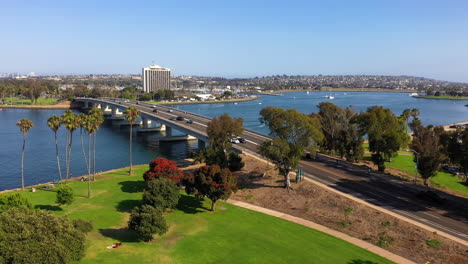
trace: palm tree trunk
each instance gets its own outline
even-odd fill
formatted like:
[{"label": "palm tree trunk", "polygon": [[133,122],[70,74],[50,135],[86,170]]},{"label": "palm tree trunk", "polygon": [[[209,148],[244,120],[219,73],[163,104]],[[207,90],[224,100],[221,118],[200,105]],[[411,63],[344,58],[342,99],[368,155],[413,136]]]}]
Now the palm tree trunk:
[{"label": "palm tree trunk", "polygon": [[87,157],[85,152],[84,143],[84,139],[82,131],[82,128],[80,128],[80,132],[81,144],[83,156],[84,156],[85,164],[87,171],[89,171],[88,166]]},{"label": "palm tree trunk", "polygon": [[55,137],[56,151],[56,155],[58,167],[59,177],[60,181],[62,181],[62,176],[61,171],[60,160],[59,156],[58,147],[57,132],[55,132]]},{"label": "palm tree trunk", "polygon": [[22,190],[24,190],[24,154],[26,141],[26,137],[23,135],[23,140],[22,157],[21,165],[22,179]]},{"label": "palm tree trunk", "polygon": [[69,157],[69,150],[68,152],[70,137],[70,133],[69,130],[67,134],[66,132],[66,140],[65,147],[66,169],[66,173],[65,177],[66,181],[68,181],[69,169],[68,163]]},{"label": "palm tree trunk", "polygon": [[94,135],[93,146],[94,150],[93,161],[93,181],[95,181],[96,169],[96,135],[97,131],[94,131]]},{"label": "palm tree trunk", "polygon": [[130,123],[130,167],[129,174],[131,177],[132,173],[132,123]]},{"label": "palm tree trunk", "polygon": [[69,151],[68,159],[68,163],[67,168],[68,166],[67,172],[68,170],[67,180],[67,184],[68,182],[69,177],[70,179],[70,169],[71,157],[72,149],[73,139],[73,135],[71,131],[70,134],[70,142],[68,151]]},{"label": "palm tree trunk", "polygon": [[[87,164],[88,174],[88,198],[91,198],[91,175],[90,166],[91,160],[89,157],[88,162],[90,164]],[[91,148],[90,147],[90,142],[91,138],[89,133],[88,135],[88,156],[90,157]]]}]

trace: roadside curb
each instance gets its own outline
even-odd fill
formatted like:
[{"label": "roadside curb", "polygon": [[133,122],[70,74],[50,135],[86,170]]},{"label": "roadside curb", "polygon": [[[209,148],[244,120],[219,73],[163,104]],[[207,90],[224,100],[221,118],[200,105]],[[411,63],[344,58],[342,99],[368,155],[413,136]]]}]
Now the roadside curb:
[{"label": "roadside curb", "polygon": [[257,206],[247,203],[235,200],[230,199],[226,201],[233,205],[238,206],[243,208],[273,216],[308,227],[327,234],[345,241],[350,243],[354,245],[367,250],[375,254],[388,259],[396,263],[405,264],[417,264],[407,259],[376,246],[362,240],[353,237],[346,234],[304,219],[293,216],[269,209]]},{"label": "roadside curb", "polygon": [[[429,226],[418,222],[404,216],[398,214],[386,209],[372,204],[362,199],[353,196],[330,187],[329,186],[311,178],[310,177],[314,175],[307,174],[308,177],[304,177],[304,179],[337,194],[374,209],[409,223],[433,233],[435,233],[465,246],[468,246],[468,242],[437,229],[433,228]],[[262,158],[245,151],[244,154],[264,162],[269,165],[273,165],[272,163]]]}]

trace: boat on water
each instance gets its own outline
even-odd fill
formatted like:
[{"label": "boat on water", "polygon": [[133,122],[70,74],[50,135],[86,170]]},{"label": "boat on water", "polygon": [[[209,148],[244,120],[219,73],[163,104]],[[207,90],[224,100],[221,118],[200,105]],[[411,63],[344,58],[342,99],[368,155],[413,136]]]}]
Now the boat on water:
[{"label": "boat on water", "polygon": [[331,95],[327,95],[326,98],[329,99],[334,99],[335,97]]},{"label": "boat on water", "polygon": [[306,94],[309,94],[309,91],[307,91]]},{"label": "boat on water", "polygon": [[420,94],[416,93],[410,93],[409,96],[418,96]]},{"label": "boat on water", "polygon": [[263,103],[261,102],[257,103],[260,105]]},{"label": "boat on water", "polygon": [[235,102],[234,101],[234,105],[237,105],[239,103]]}]

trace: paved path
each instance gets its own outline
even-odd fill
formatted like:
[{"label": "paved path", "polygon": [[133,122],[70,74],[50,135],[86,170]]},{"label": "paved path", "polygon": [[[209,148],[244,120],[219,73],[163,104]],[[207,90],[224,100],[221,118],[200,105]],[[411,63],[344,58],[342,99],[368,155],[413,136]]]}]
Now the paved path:
[{"label": "paved path", "polygon": [[251,210],[259,212],[273,216],[292,222],[308,227],[338,238],[362,248],[367,250],[373,253],[388,259],[396,263],[403,264],[416,264],[416,263],[369,243],[359,239],[329,228],[307,220],[272,210],[250,204],[243,202],[235,200],[229,199],[227,202],[234,205]]}]

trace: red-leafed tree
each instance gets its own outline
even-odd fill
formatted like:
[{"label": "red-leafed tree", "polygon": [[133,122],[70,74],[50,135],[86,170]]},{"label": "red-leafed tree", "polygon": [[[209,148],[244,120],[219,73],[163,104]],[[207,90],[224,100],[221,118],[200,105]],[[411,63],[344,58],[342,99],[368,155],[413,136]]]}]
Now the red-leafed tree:
[{"label": "red-leafed tree", "polygon": [[211,166],[204,166],[200,168],[193,174],[187,174],[182,181],[186,188],[185,189],[188,194],[194,194],[198,196],[207,197],[212,201],[211,210],[215,211],[216,202],[221,199],[223,200],[227,200],[233,192],[237,191],[237,181],[228,168],[222,169],[217,165],[213,165]]},{"label": "red-leafed tree", "polygon": [[149,163],[150,169],[146,171],[143,175],[144,181],[148,182],[158,178],[165,178],[170,180],[176,183],[180,182],[184,175],[183,171],[179,168],[177,166],[175,161],[168,160],[164,158],[158,158],[154,160]]}]

